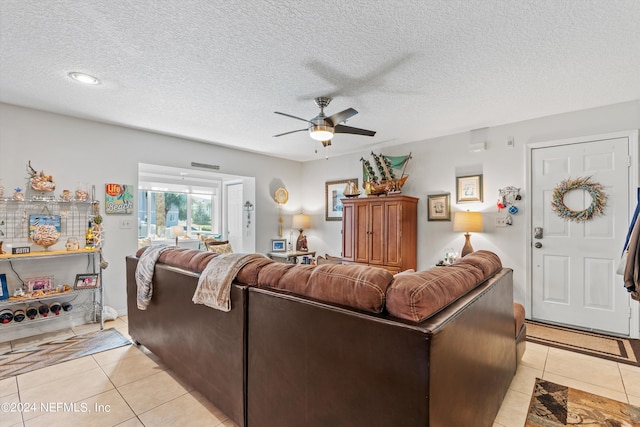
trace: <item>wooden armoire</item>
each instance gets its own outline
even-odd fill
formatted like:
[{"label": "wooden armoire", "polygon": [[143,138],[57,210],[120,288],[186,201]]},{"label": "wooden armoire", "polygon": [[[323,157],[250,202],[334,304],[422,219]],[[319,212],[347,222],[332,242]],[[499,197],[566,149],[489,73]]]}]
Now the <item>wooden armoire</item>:
[{"label": "wooden armoire", "polygon": [[342,252],[343,262],[363,264],[385,268],[395,273],[409,269],[417,269],[417,208],[418,198],[400,195],[376,196],[350,198],[345,198],[341,200],[343,207],[343,237]]}]

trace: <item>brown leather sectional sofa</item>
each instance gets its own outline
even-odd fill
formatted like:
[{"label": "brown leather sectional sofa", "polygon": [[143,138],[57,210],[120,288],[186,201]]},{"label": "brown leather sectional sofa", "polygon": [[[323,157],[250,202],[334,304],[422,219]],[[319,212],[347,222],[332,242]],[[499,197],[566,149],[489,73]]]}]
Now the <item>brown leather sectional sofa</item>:
[{"label": "brown leather sectional sofa", "polygon": [[126,257],[129,333],[240,426],[491,426],[516,370],[517,357],[513,297],[512,271],[501,266],[495,255],[481,251],[463,258],[459,265],[394,276],[382,269],[349,265],[294,266],[275,263],[267,259],[251,262],[240,271],[231,290],[232,309],[226,313],[191,302],[201,271],[214,254],[179,249],[164,251],[155,267],[153,297],[147,311],[137,310],[135,275],[137,256]]}]

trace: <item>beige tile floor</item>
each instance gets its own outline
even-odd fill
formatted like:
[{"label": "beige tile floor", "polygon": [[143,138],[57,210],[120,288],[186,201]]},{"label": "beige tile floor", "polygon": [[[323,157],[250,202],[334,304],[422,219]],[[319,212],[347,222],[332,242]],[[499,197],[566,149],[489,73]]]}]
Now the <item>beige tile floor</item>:
[{"label": "beige tile floor", "polygon": [[554,348],[527,342],[522,362],[519,366],[494,423],[494,427],[520,427],[524,426],[536,377],[620,401],[640,406],[640,367],[636,367]]},{"label": "beige tile floor", "polygon": [[[203,426],[238,427],[199,393],[180,380],[144,348],[131,345],[77,359],[9,378],[0,381],[0,427],[11,426],[115,426],[124,427],[147,426]],[[98,325],[83,325],[83,326],[45,335],[0,344],[0,354],[37,343],[97,330]],[[105,328],[115,328],[128,338],[127,319],[123,317],[105,324]],[[27,405],[23,412],[5,412],[3,404],[13,404],[12,409],[18,409],[18,403]]]},{"label": "beige tile floor", "polygon": [[[0,381],[0,404],[36,404],[36,411],[0,413],[0,426],[121,426],[237,426],[195,390],[180,380],[143,347],[126,346],[27,373]],[[640,368],[543,346],[527,342],[527,349],[494,423],[494,427],[520,427],[524,425],[535,379],[537,377],[640,406]],[[0,344],[0,354],[40,341],[44,342],[97,329],[97,325],[86,325],[57,333]],[[105,328],[113,327],[128,337],[127,318],[123,317],[105,324]],[[76,403],[66,408],[55,406],[59,403]],[[48,404],[49,412],[41,411],[41,403]]]}]

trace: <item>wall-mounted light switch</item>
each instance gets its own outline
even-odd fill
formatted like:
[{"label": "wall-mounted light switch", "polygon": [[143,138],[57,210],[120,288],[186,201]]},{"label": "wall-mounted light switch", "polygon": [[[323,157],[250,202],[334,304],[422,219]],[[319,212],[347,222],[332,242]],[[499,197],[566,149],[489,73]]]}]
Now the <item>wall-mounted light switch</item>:
[{"label": "wall-mounted light switch", "polygon": [[496,217],[495,220],[495,227],[506,227],[508,226],[506,217]]}]

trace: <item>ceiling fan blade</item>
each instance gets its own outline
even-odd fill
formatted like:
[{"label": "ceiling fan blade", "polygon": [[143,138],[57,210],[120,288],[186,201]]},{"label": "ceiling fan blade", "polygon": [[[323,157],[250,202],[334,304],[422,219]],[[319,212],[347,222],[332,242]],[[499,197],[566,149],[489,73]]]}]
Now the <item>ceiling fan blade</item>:
[{"label": "ceiling fan blade", "polygon": [[335,133],[341,133],[361,135],[368,136],[375,136],[376,132],[374,131],[367,130],[348,126],[342,125],[339,125],[335,126]]},{"label": "ceiling fan blade", "polygon": [[275,111],[274,113],[289,117],[295,119],[307,122],[307,123],[314,124],[314,123],[306,119],[305,119],[295,116],[285,113]]},{"label": "ceiling fan blade", "polygon": [[349,108],[334,114],[327,118],[330,120],[334,127],[340,123],[341,123],[353,116],[359,113],[354,108]]},{"label": "ceiling fan blade", "polygon": [[300,129],[287,132],[275,135],[274,136],[274,137],[278,137],[294,133],[302,131],[308,131],[308,129],[306,128],[304,129]]}]

